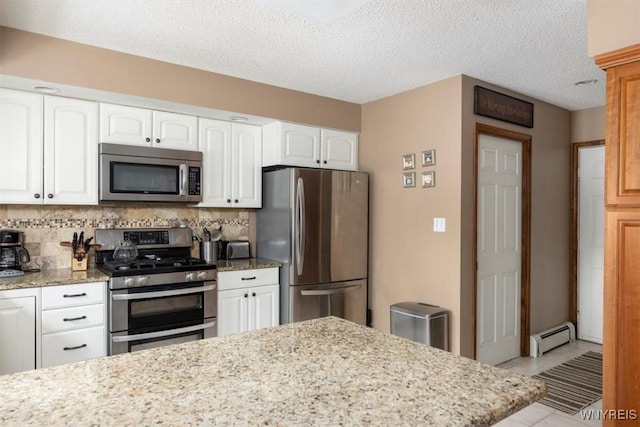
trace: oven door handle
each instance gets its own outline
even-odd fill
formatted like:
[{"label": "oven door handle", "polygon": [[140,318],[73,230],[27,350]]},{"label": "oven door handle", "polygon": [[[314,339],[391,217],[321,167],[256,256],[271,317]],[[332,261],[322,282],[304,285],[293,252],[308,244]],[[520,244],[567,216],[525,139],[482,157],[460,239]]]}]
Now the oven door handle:
[{"label": "oven door handle", "polygon": [[133,300],[137,300],[144,299],[165,297],[172,296],[185,295],[202,292],[211,291],[215,289],[217,285],[208,285],[200,287],[180,289],[163,291],[149,292],[143,292],[127,294],[115,294],[111,296],[114,301]]},{"label": "oven door handle", "polygon": [[114,343],[126,342],[158,338],[201,330],[207,329],[215,326],[217,321],[211,321],[203,324],[180,328],[162,331],[147,333],[124,336],[117,336],[111,338]]}]

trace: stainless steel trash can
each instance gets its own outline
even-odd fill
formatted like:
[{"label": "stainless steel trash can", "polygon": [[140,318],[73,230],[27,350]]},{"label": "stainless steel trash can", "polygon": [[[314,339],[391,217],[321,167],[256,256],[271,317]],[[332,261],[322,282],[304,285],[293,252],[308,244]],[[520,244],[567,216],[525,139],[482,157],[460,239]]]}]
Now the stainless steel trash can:
[{"label": "stainless steel trash can", "polygon": [[390,328],[392,334],[414,341],[426,344],[444,350],[449,351],[449,323],[450,311],[434,305],[416,302],[403,302],[391,305],[390,310],[391,323]]}]

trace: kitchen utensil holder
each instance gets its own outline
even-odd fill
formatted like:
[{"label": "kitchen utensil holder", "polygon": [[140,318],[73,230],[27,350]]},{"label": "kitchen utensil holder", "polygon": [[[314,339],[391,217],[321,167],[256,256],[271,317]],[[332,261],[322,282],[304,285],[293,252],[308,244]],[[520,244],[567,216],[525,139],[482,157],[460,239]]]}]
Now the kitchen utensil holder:
[{"label": "kitchen utensil holder", "polygon": [[[73,250],[71,250],[71,265],[72,271],[86,271],[87,269],[89,254],[92,249],[97,248],[101,246],[101,244],[91,244],[89,250],[90,251],[85,252],[79,249],[75,252],[82,254],[81,259],[82,260],[78,260],[74,255]],[[72,248],[72,242],[60,242],[60,246]]]}]

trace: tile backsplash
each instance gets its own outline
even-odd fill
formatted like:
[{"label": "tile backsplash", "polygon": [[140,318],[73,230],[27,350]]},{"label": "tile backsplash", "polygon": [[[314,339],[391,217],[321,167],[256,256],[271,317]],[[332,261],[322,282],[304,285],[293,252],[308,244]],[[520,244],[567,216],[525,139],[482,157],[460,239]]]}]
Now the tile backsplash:
[{"label": "tile backsplash", "polygon": [[[20,205],[0,205],[0,229],[15,229],[24,232],[24,245],[31,257],[31,262],[23,267],[44,269],[71,268],[71,257],[69,248],[60,246],[61,241],[70,241],[73,233],[84,231],[86,239],[94,235],[94,228],[137,228],[170,227],[174,218],[183,219],[191,229],[201,235],[203,226],[210,229],[222,226],[223,237],[227,240],[249,240],[249,211],[245,209],[225,209],[205,208],[165,205],[128,205],[98,206],[42,206]],[[198,256],[197,242],[192,248],[192,255]]]}]

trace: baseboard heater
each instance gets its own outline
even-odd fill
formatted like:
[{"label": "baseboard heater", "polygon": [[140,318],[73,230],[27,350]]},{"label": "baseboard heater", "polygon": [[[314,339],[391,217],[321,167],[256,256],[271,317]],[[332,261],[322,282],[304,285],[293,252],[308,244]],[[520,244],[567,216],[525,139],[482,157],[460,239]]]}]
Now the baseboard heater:
[{"label": "baseboard heater", "polygon": [[559,325],[530,336],[530,357],[540,357],[545,353],[553,349],[570,342],[575,341],[576,337],[574,325],[570,322],[566,322]]}]

